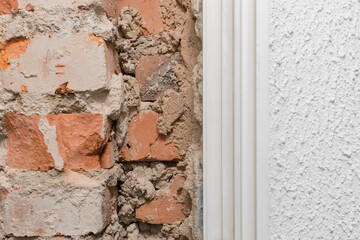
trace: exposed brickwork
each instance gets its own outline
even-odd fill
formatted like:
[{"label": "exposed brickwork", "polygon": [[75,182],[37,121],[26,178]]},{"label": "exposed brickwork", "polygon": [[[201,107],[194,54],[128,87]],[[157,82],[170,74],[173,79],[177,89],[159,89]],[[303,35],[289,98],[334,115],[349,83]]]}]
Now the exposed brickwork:
[{"label": "exposed brickwork", "polygon": [[146,34],[156,34],[160,33],[165,30],[166,30],[166,26],[163,22],[163,21],[159,0],[119,0],[119,1],[117,9],[117,16],[119,16],[120,12],[126,8],[131,7],[137,10],[140,14],[143,20],[143,26],[142,26],[144,29]]},{"label": "exposed brickwork", "polygon": [[35,170],[48,170],[54,167],[54,160],[49,152],[44,140],[44,135],[38,128],[40,117],[35,114],[28,116],[21,114],[12,113],[10,114],[5,114],[4,117],[8,138],[8,151],[6,164],[8,168]]},{"label": "exposed brickwork", "polygon": [[[111,47],[108,47],[103,38],[90,34],[81,33],[65,36],[54,35],[49,38],[49,36],[40,36],[29,40],[22,38],[12,40],[7,44],[1,52],[0,61],[0,65],[4,72],[3,83],[6,88],[15,92],[21,92],[21,86],[26,86],[29,93],[43,93],[41,94],[60,92],[61,94],[63,88],[78,92],[87,91],[94,91],[107,88],[112,75],[115,71],[119,72],[117,63],[115,62],[116,54]],[[19,58],[11,64],[7,60]],[[21,58],[18,57],[22,54]]]},{"label": "exposed brickwork", "polygon": [[122,148],[120,152],[120,159],[127,161],[164,161],[181,160],[177,147],[165,136],[159,136],[157,129],[157,125],[159,114],[153,111],[142,111],[131,120],[129,124],[128,131],[128,141],[127,145]]},{"label": "exposed brickwork", "polygon": [[[46,117],[49,122],[50,126],[56,126],[56,139],[59,152],[64,162],[64,170],[88,169],[86,170],[95,169],[100,169],[100,158],[107,141],[107,136],[102,137],[101,135],[103,128],[103,116],[100,114],[81,113],[79,114],[59,114],[55,115],[51,114]],[[109,134],[105,131],[105,135]]]},{"label": "exposed brickwork", "polygon": [[[108,133],[108,129],[103,129],[103,117],[101,114],[79,113],[81,114],[51,114],[46,116],[49,126],[54,126],[56,130],[57,151],[60,155],[63,165],[63,170],[94,169],[100,169],[102,164],[106,168],[111,167],[111,147],[106,149],[105,153],[106,157],[101,156],[107,143]],[[49,170],[55,166],[54,158],[49,152],[48,147],[45,142],[44,134],[39,130],[40,116],[33,114],[29,116],[14,113],[4,115],[5,123],[9,140],[9,144],[6,164],[8,168],[35,170]],[[102,137],[102,131],[104,136]]]},{"label": "exposed brickwork", "polygon": [[10,65],[9,60],[13,59],[20,58],[20,55],[25,53],[30,42],[31,41],[23,37],[18,37],[20,38],[15,38],[10,40],[10,41],[0,43],[0,67],[2,71],[5,71]]},{"label": "exposed brickwork", "polygon": [[163,55],[145,56],[141,57],[137,66],[135,74],[136,78],[140,84],[141,98],[142,101],[154,101],[158,99],[167,89],[173,89],[177,90],[178,88],[177,84],[174,79],[174,69],[176,61],[180,61],[180,57],[179,54],[173,54],[169,56]]},{"label": "exposed brickwork", "polygon": [[154,144],[151,145],[150,149],[150,153],[151,159],[155,160],[164,161],[179,160],[182,158],[179,156],[179,152],[178,149],[173,142],[171,142],[169,138],[165,137],[166,136],[159,135],[157,139]]},{"label": "exposed brickwork", "polygon": [[193,75],[202,44],[195,33],[195,16],[189,0],[0,0],[0,57],[0,239],[130,239],[201,239],[198,230],[198,188],[201,181],[200,163],[201,159],[201,123],[195,119],[195,101],[194,80],[200,85],[201,79]]},{"label": "exposed brickwork", "polygon": [[69,83],[67,82],[64,83],[59,85],[57,89],[55,91],[56,94],[63,94],[61,95],[65,94],[72,93],[75,91],[68,88]]},{"label": "exposed brickwork", "polygon": [[136,209],[136,219],[140,221],[145,222],[152,224],[170,224],[185,219],[186,217],[182,211],[183,205],[178,203],[176,199],[177,191],[184,186],[185,178],[181,176],[176,176],[172,181],[168,193],[165,193],[160,197],[154,200],[147,202],[143,205]]},{"label": "exposed brickwork", "polygon": [[34,10],[34,8],[30,3],[26,5],[25,9],[28,11],[33,12]]},{"label": "exposed brickwork", "polygon": [[118,0],[101,0],[102,5],[106,11],[109,17],[116,18],[116,14],[118,2]]},{"label": "exposed brickwork", "polygon": [[114,151],[113,147],[115,145],[111,142],[107,142],[105,146],[104,147],[102,154],[101,152],[100,161],[100,167],[103,168],[111,168],[114,164],[114,157],[113,155]]},{"label": "exposed brickwork", "polygon": [[17,0],[0,0],[0,15],[11,14],[12,11],[16,11],[18,8],[18,4]]},{"label": "exposed brickwork", "polygon": [[[109,188],[105,186],[104,182],[109,179],[99,180],[93,179],[83,174],[72,172],[59,175],[54,178],[49,178],[47,173],[38,174],[39,179],[32,179],[30,175],[22,174],[23,183],[19,183],[13,188],[9,189],[6,198],[4,199],[4,222],[5,234],[17,236],[44,236],[67,235],[85,235],[91,232],[98,233],[102,231],[110,221],[111,212],[114,206],[111,202],[116,192],[116,187]],[[10,178],[9,181],[15,181]]]}]

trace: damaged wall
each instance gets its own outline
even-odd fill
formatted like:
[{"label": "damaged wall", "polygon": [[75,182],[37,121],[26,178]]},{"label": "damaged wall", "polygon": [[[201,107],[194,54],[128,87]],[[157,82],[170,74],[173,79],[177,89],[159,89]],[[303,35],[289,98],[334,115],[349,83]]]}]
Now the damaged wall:
[{"label": "damaged wall", "polygon": [[200,16],[198,1],[182,0],[48,0],[2,0],[0,4],[0,217],[0,239],[185,239],[201,239],[201,142],[202,129],[201,122],[201,55],[201,25],[197,20]]}]

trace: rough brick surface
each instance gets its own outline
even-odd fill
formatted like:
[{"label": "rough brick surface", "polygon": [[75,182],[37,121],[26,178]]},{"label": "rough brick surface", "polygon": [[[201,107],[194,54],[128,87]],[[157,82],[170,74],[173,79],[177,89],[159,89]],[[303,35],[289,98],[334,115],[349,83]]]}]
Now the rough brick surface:
[{"label": "rough brick surface", "polygon": [[107,142],[107,136],[102,137],[103,125],[103,115],[99,114],[83,113],[77,114],[66,114],[48,115],[47,118],[50,126],[56,126],[56,140],[60,155],[64,162],[64,170],[77,169],[100,169],[100,157]]},{"label": "rough brick surface", "polygon": [[107,13],[109,17],[116,18],[117,4],[118,0],[101,0],[102,5],[103,7]]},{"label": "rough brick surface", "polygon": [[7,42],[1,42],[0,45],[0,67],[2,71],[5,71],[10,65],[9,60],[14,59],[20,58],[20,55],[25,53],[30,42],[28,39],[21,37],[18,38],[14,38]]},{"label": "rough brick surface", "polygon": [[123,8],[131,7],[137,10],[140,14],[143,20],[143,26],[142,26],[146,31],[147,33],[152,34],[156,34],[160,33],[166,29],[166,25],[163,22],[162,15],[159,3],[159,0],[119,0],[117,11],[116,15],[119,16],[121,11],[123,10]]},{"label": "rough brick surface", "polygon": [[[112,167],[113,163],[114,147],[105,148],[109,134],[109,126],[104,126],[103,121],[103,115],[99,114],[84,113],[74,114],[51,114],[41,118],[37,115],[25,116],[26,115],[12,113],[4,116],[8,137],[8,149],[6,165],[9,168],[33,170],[47,170],[54,167],[60,170],[69,170],[84,169],[88,170],[95,169],[100,169],[102,164],[106,168]],[[107,156],[102,157],[103,152]]]},{"label": "rough brick surface", "polygon": [[[65,7],[64,8],[75,8],[81,9],[86,6],[94,2],[95,1],[89,0],[64,0],[60,1],[56,0],[45,0],[47,1],[41,0],[18,0],[19,9],[26,9],[29,4],[35,8],[41,7],[44,8]],[[101,4],[104,9],[109,17],[115,17],[115,13],[117,8],[117,5],[116,0],[98,0],[98,3]]]},{"label": "rough brick surface", "polygon": [[107,225],[110,221],[111,213],[113,209],[112,198],[116,191],[110,189],[104,184],[106,179],[101,180],[89,177],[79,173],[73,172],[64,173],[59,176],[54,177],[46,173],[38,173],[36,179],[28,173],[13,172],[9,179],[12,185],[6,197],[1,203],[4,210],[4,226],[5,234],[18,237],[29,236],[49,236],[70,235],[75,236],[101,232]]},{"label": "rough brick surface", "polygon": [[36,170],[47,170],[55,166],[54,160],[49,152],[44,140],[44,135],[38,128],[40,117],[34,114],[28,116],[21,114],[11,113],[13,114],[4,114],[4,120],[8,137],[8,149],[6,165],[9,168],[21,169]]},{"label": "rough brick surface", "polygon": [[153,111],[143,111],[134,117],[133,117],[129,124],[128,131],[128,143],[124,146],[122,148],[120,152],[120,159],[127,161],[157,161],[155,160],[164,161],[181,160],[177,147],[167,137],[163,136],[159,136],[157,129],[157,125],[159,114]]},{"label": "rough brick surface", "polygon": [[201,160],[201,102],[202,66],[197,60],[201,47],[201,13],[192,8],[189,0],[0,0],[0,57],[0,239],[23,240],[97,239],[101,240],[122,239],[201,239],[200,225],[201,218],[200,194],[201,172],[197,167]]},{"label": "rough brick surface", "polygon": [[1,189],[0,192],[0,197],[2,201],[6,200],[8,193],[9,193],[7,189],[5,188],[0,188]]},{"label": "rough brick surface", "polygon": [[180,54],[173,54],[171,55],[165,55],[143,56],[140,59],[136,69],[135,75],[140,85],[140,91],[142,101],[154,101],[160,97],[167,89],[173,89],[177,90],[178,88],[174,78],[174,69],[176,61],[180,61]]},{"label": "rough brick surface", "polygon": [[157,160],[162,161],[166,161],[171,160],[180,159],[179,152],[178,154],[178,149],[167,137],[160,135],[159,134],[158,138],[154,144],[152,144],[150,148],[150,152],[151,158]]},{"label": "rough brick surface", "polygon": [[177,222],[175,221],[180,221],[186,218],[186,217],[182,211],[184,205],[177,203],[176,196],[178,190],[184,186],[185,178],[181,176],[176,176],[172,181],[170,186],[169,193],[165,193],[160,197],[154,200],[147,202],[143,205],[136,209],[136,218],[138,221],[145,222],[151,224],[169,224]]},{"label": "rough brick surface", "polygon": [[0,0],[0,15],[11,14],[12,11],[16,11],[18,8],[18,4],[17,0]]},{"label": "rough brick surface", "polygon": [[34,10],[34,8],[30,3],[26,5],[25,9],[30,12],[33,12]]},{"label": "rough brick surface", "polygon": [[16,51],[23,54],[16,54],[16,58],[9,56],[9,58],[14,58],[12,61],[8,61],[6,69],[3,68],[3,84],[6,88],[15,92],[21,92],[21,86],[27,87],[28,93],[50,93],[54,94],[59,87],[68,82],[67,86],[69,90],[78,91],[93,91],[101,89],[106,89],[113,73],[118,69],[115,59],[116,55],[112,48],[100,37],[85,33],[80,33],[76,34],[63,36],[41,36],[33,38],[27,48],[21,45],[21,50],[25,49],[25,51]]},{"label": "rough brick surface", "polygon": [[103,168],[110,168],[114,165],[115,161],[113,160],[118,157],[116,153],[117,153],[117,146],[114,140],[106,144],[100,157],[100,167]]}]

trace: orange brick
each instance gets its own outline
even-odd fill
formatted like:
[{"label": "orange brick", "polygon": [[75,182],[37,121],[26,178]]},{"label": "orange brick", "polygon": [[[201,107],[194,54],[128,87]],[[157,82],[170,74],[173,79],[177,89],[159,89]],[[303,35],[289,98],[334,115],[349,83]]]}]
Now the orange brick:
[{"label": "orange brick", "polygon": [[0,46],[0,67],[4,72],[10,64],[9,65],[9,60],[11,59],[15,59],[20,57],[20,55],[25,53],[30,42],[31,41],[23,37],[18,37],[20,38],[14,38],[7,42],[3,42]]},{"label": "orange brick", "polygon": [[122,9],[126,7],[131,7],[137,10],[138,10],[144,21],[144,25],[142,27],[150,34],[156,34],[160,33],[166,29],[166,25],[163,22],[162,15],[159,3],[159,0],[119,0],[119,1],[116,14],[118,17],[120,14]]},{"label": "orange brick", "polygon": [[126,161],[164,161],[181,160],[177,147],[165,136],[159,136],[157,129],[157,125],[159,114],[153,111],[142,111],[131,120],[128,127],[128,144],[122,147],[120,154],[120,159]]},{"label": "orange brick", "polygon": [[113,155],[114,151],[113,146],[113,142],[108,142],[104,148],[104,149],[101,155],[100,160],[100,164],[101,168],[111,168],[114,164],[114,157]]},{"label": "orange brick", "polygon": [[151,224],[171,224],[182,220],[186,218],[186,217],[182,211],[184,205],[177,203],[176,196],[178,190],[184,186],[185,178],[181,176],[177,176],[172,180],[169,191],[169,194],[165,194],[159,198],[147,202],[143,205],[136,209],[136,218],[138,221],[145,222]]},{"label": "orange brick", "polygon": [[30,4],[27,4],[25,8],[27,11],[33,12],[34,11],[34,7]]},{"label": "orange brick", "polygon": [[[109,133],[109,127],[105,128],[104,138],[102,137],[103,125],[103,114],[84,113],[72,114],[48,114],[44,120],[48,127],[43,127],[41,131],[39,130],[40,116],[34,114],[30,116],[14,113],[10,114],[5,114],[4,119],[8,137],[8,149],[6,165],[8,168],[32,170],[48,170],[55,167],[59,170],[77,170],[81,169],[88,170],[104,168],[111,168],[113,156],[111,144],[107,144]],[[53,139],[48,137],[52,137],[50,128],[55,126]],[[56,141],[55,148],[52,143]]]},{"label": "orange brick", "polygon": [[0,0],[0,15],[11,14],[12,11],[14,11],[18,10],[18,4],[17,0]]},{"label": "orange brick", "polygon": [[50,126],[56,126],[56,139],[58,146],[59,152],[64,162],[64,170],[85,169],[85,170],[96,169],[101,169],[100,158],[101,154],[107,142],[107,138],[103,139],[101,133],[103,125],[103,115],[99,114],[83,113],[78,113],[76,114],[57,114],[55,115],[51,114],[46,116],[49,122]]},{"label": "orange brick", "polygon": [[169,139],[164,136],[159,136],[156,142],[152,145],[151,144],[150,153],[152,158],[161,161],[165,161],[171,159],[178,159],[180,158],[178,150],[174,143],[172,143]]},{"label": "orange brick", "polygon": [[47,150],[48,149],[45,143],[43,133],[38,129],[39,121],[39,116],[35,114],[28,116],[21,114],[12,113],[10,114],[4,114],[4,120],[8,137],[8,149],[6,166],[10,168],[32,170],[50,170],[54,165],[54,160],[51,155]]}]

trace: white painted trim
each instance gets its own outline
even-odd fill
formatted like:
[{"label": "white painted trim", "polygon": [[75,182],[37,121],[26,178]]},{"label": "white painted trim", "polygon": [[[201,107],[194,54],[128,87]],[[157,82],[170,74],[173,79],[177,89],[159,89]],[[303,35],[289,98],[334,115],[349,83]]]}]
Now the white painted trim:
[{"label": "white painted trim", "polygon": [[[241,146],[241,117],[242,115],[240,110],[241,108],[241,46],[241,1],[235,1],[234,6],[234,30],[239,29],[236,31],[234,31],[234,79],[235,77],[234,86],[234,146]],[[234,239],[241,239],[242,233],[241,223],[242,219],[241,213],[242,211],[241,201],[242,193],[242,188],[240,187],[242,182],[241,178],[241,174],[237,174],[241,171],[241,147],[235,147],[234,152],[234,173],[234,186],[239,186],[234,188],[234,201],[238,204],[234,204],[234,225],[236,226],[234,234]]]},{"label": "white painted trim", "polygon": [[222,140],[221,142],[222,130],[221,126],[222,120],[221,87],[222,87],[222,58],[221,15],[221,1],[208,1],[204,0],[203,17],[204,22],[203,35],[204,44],[203,49],[203,74],[204,79],[203,90],[203,123],[203,156],[204,178],[204,239],[222,239]]},{"label": "white painted trim", "polygon": [[222,1],[222,22],[221,31],[222,41],[222,65],[221,69],[222,75],[221,82],[222,86],[221,99],[222,109],[221,113],[222,117],[222,122],[220,127],[222,128],[222,135],[221,139],[222,143],[222,218],[222,239],[233,239],[235,223],[234,222],[234,167],[234,81],[234,17],[234,2],[229,0],[225,1]]},{"label": "white painted trim", "polygon": [[256,83],[255,54],[255,0],[227,0],[217,1],[204,1],[204,37],[204,60],[204,96],[203,100],[204,108],[204,157],[203,161],[204,167],[204,240],[229,240],[233,239],[250,240],[256,240],[256,227],[255,160],[256,156],[255,151],[255,87]]},{"label": "white painted trim", "polygon": [[243,0],[241,8],[241,152],[241,174],[242,181],[241,185],[242,193],[241,201],[242,213],[241,212],[242,219],[241,223],[242,231],[242,240],[252,239],[256,240],[256,141],[256,90],[256,51],[256,13],[255,0]]},{"label": "white painted trim", "polygon": [[269,168],[268,170],[269,162],[269,113],[269,104],[268,95],[269,91],[268,80],[268,72],[269,30],[269,12],[271,0],[264,0],[257,2],[257,46],[256,50],[257,60],[257,88],[256,92],[257,98],[257,120],[256,124],[257,132],[256,136],[257,170],[256,174],[257,176],[257,236],[259,240],[269,239],[269,192],[270,194],[269,185]]}]

